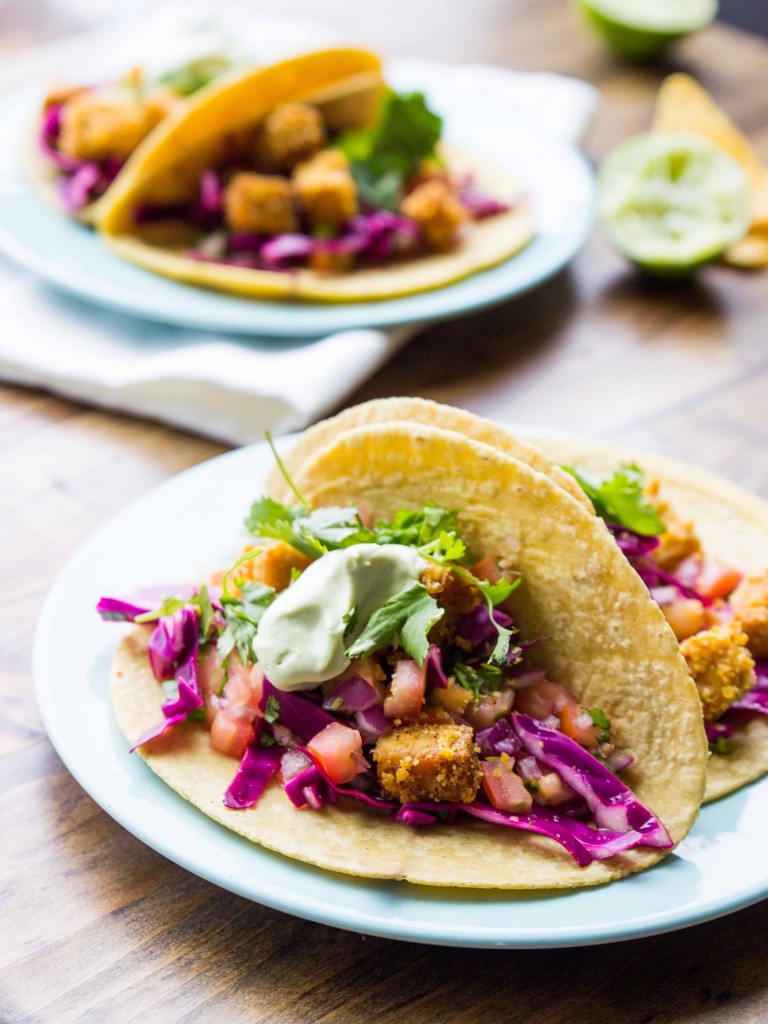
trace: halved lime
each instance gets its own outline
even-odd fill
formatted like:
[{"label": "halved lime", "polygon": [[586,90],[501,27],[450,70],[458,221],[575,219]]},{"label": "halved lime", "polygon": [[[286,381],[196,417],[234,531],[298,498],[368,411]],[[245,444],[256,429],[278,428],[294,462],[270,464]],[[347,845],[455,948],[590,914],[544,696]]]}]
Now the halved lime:
[{"label": "halved lime", "polygon": [[609,238],[618,250],[648,271],[671,274],[688,272],[720,255],[727,247],[745,234],[750,223],[750,186],[744,171],[734,159],[703,136],[687,132],[649,132],[628,139],[613,150],[602,163],[598,177],[599,213]]},{"label": "halved lime", "polygon": [[717,0],[577,0],[577,4],[588,22],[598,31],[613,48],[623,55],[632,59],[645,60],[655,57],[674,41],[683,36],[706,26],[715,18],[718,5]]}]

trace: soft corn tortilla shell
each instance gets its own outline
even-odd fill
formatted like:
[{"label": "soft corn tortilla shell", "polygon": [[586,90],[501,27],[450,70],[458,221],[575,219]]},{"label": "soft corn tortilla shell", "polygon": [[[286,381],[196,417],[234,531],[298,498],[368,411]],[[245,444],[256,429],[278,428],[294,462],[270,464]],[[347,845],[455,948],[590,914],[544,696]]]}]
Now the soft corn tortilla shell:
[{"label": "soft corn tortilla shell", "polygon": [[[491,421],[474,415],[462,409],[419,398],[398,397],[373,400],[347,409],[333,417],[319,422],[305,431],[291,450],[281,458],[290,477],[294,475],[305,460],[349,429],[377,423],[405,421],[450,430],[494,447],[549,477],[591,512],[593,507],[572,476],[551,463],[545,455],[533,446],[511,434]],[[291,502],[293,494],[279,467],[275,466],[266,479],[266,492],[281,502]]]},{"label": "soft corn tortilla shell", "polygon": [[[746,573],[758,572],[768,566],[768,505],[760,499],[723,478],[675,459],[605,444],[538,437],[534,441],[551,459],[560,464],[580,464],[602,473],[612,473],[619,464],[634,461],[651,477],[658,477],[662,484],[662,494],[681,518],[693,521],[705,552]],[[714,755],[709,760],[704,803],[719,798],[764,775],[768,770],[768,721],[764,716],[756,715],[735,729],[732,742],[733,750],[728,756]]]},{"label": "soft corn tortilla shell", "polygon": [[[553,636],[557,640],[535,648],[539,661],[588,705],[602,707],[614,723],[616,742],[637,757],[628,779],[640,798],[661,817],[676,842],[686,834],[696,815],[704,783],[706,752],[698,697],[673,637],[660,612],[602,524],[543,474],[491,447],[451,432],[410,423],[372,425],[348,431],[301,466],[296,483],[318,505],[363,501],[377,516],[390,517],[398,507],[418,507],[431,498],[445,506],[460,507],[462,533],[476,552],[504,552],[518,565],[524,581],[511,602],[525,636]],[[220,802],[234,771],[234,762],[211,752],[203,725],[190,724],[142,755],[161,778],[216,820],[271,849],[334,871],[434,885],[513,889],[562,888],[599,884],[650,866],[665,854],[644,847],[582,869],[551,840],[470,821],[419,830],[396,825],[384,816],[355,805],[327,807],[320,812],[296,811],[275,783],[253,809],[229,812]],[[117,719],[130,741],[157,721],[163,694],[148,669],[144,638],[137,629],[123,641],[115,657],[112,686]]]},{"label": "soft corn tortilla shell", "polygon": [[479,190],[513,205],[509,211],[464,226],[462,237],[454,250],[401,261],[381,268],[363,268],[345,272],[326,274],[303,268],[286,271],[264,271],[193,259],[185,256],[190,244],[179,238],[171,223],[165,238],[154,224],[141,238],[127,234],[106,238],[107,243],[118,255],[154,272],[183,282],[252,298],[278,298],[333,303],[376,301],[438,288],[503,262],[524,247],[531,239],[534,229],[532,211],[516,179],[507,172],[474,155],[466,154],[453,147],[443,147],[451,173],[457,177],[471,173]]}]

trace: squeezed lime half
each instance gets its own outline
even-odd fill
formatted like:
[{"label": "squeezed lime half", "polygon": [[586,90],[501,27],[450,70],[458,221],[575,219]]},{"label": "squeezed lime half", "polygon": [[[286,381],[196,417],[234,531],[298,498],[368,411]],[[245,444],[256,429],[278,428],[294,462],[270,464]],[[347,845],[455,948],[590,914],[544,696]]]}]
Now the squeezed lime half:
[{"label": "squeezed lime half", "polygon": [[687,132],[650,132],[632,137],[619,145],[603,161],[598,175],[599,214],[609,239],[621,253],[648,271],[661,274],[679,274],[691,271],[715,258],[746,233],[750,222],[750,187],[746,174],[735,160],[703,136]]},{"label": "squeezed lime half", "polygon": [[648,60],[660,54],[672,43],[681,37],[704,27],[714,19],[718,6],[717,0],[575,0],[586,19],[616,51],[631,59]]}]

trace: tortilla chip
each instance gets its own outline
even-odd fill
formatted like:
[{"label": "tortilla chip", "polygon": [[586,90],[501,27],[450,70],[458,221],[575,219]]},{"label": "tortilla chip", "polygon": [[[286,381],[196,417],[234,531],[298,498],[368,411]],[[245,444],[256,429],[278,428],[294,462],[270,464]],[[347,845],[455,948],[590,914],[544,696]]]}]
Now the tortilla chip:
[{"label": "tortilla chip", "polygon": [[[420,398],[399,397],[373,400],[347,409],[333,417],[322,421],[304,431],[292,449],[281,458],[289,475],[294,477],[303,462],[348,430],[357,427],[386,422],[410,422],[454,431],[476,441],[485,443],[526,464],[536,471],[545,474],[592,513],[592,505],[572,476],[551,463],[542,452],[491,421],[474,415],[465,410]],[[294,496],[279,467],[275,466],[267,476],[266,490],[269,495],[284,503],[290,503]]]},{"label": "tortilla chip", "polygon": [[685,73],[676,73],[667,77],[662,84],[658,94],[652,129],[665,132],[692,131],[705,136],[730,155],[743,167],[755,189],[764,181],[765,169],[753,145],[695,79]]},{"label": "tortilla chip", "polygon": [[[537,661],[589,706],[601,706],[611,720],[617,745],[636,756],[626,778],[639,798],[657,813],[678,843],[694,821],[703,788],[707,753],[698,696],[673,636],[659,610],[601,522],[564,494],[547,476],[489,446],[449,431],[408,423],[361,426],[345,433],[301,465],[296,483],[316,505],[362,502],[378,517],[389,519],[397,508],[421,506],[429,499],[460,510],[461,531],[475,553],[504,552],[522,573],[523,583],[509,600],[524,635],[557,638],[533,649]],[[275,782],[252,810],[228,811],[220,800],[236,768],[234,761],[211,752],[203,724],[191,722],[142,755],[162,779],[217,821],[265,847],[328,869],[368,877],[405,879],[419,884],[511,889],[562,888],[599,884],[651,866],[666,852],[643,847],[581,869],[555,843],[535,836],[464,820],[452,826],[410,829],[366,808],[337,805],[315,812],[295,809]],[[118,722],[130,741],[157,721],[163,694],[150,672],[145,653],[146,634],[137,629],[128,635],[116,653],[111,689]]]},{"label": "tortilla chip", "polygon": [[[693,520],[705,552],[745,573],[759,571],[768,565],[768,504],[723,478],[675,459],[601,443],[536,437],[535,441],[548,456],[559,464],[579,464],[600,473],[612,473],[619,464],[634,460],[649,476],[660,479],[664,497],[683,520]],[[708,767],[705,803],[734,791],[768,773],[768,718],[758,715],[735,731],[732,754],[711,756]]]}]

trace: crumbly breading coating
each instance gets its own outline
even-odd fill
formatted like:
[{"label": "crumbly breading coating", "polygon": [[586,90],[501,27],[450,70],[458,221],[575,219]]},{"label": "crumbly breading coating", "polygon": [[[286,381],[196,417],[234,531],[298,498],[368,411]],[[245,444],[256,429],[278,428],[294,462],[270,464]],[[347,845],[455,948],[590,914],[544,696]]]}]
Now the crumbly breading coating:
[{"label": "crumbly breading coating", "polygon": [[326,145],[327,135],[322,115],[317,108],[304,103],[292,103],[279,106],[264,119],[257,134],[254,155],[257,169],[266,171],[289,173],[301,162],[307,160]]},{"label": "crumbly breading coating", "polygon": [[423,723],[396,727],[380,737],[373,752],[380,784],[386,794],[402,802],[417,801],[447,801],[470,802],[476,797],[482,775],[474,740],[473,730],[468,726],[451,723],[431,724]]},{"label": "crumbly breading coating", "polygon": [[448,251],[454,246],[459,228],[468,218],[468,213],[459,201],[451,185],[444,181],[433,179],[419,185],[403,199],[400,205],[400,212],[418,224],[429,247],[438,252]]},{"label": "crumbly breading coating", "polygon": [[420,581],[444,612],[443,617],[430,629],[429,640],[441,646],[454,641],[459,619],[475,607],[479,599],[479,594],[476,588],[448,568],[430,562],[421,574]]},{"label": "crumbly breading coating", "polygon": [[127,90],[86,90],[78,92],[64,103],[61,113],[61,130],[57,146],[61,152],[78,158],[99,161],[109,158],[126,159],[156,125],[165,117],[178,98],[167,90],[159,90],[143,98]]},{"label": "crumbly breading coating", "polygon": [[322,150],[310,160],[298,165],[293,174],[292,182],[297,199],[312,228],[326,227],[337,228],[345,224],[358,210],[356,187],[344,155],[337,150]]},{"label": "crumbly breading coating", "polygon": [[699,691],[705,721],[716,721],[732,704],[755,684],[754,660],[746,646],[748,637],[737,620],[719,625],[690,637],[681,643],[681,650],[687,662],[689,671]]},{"label": "crumbly breading coating", "polygon": [[681,562],[692,555],[701,553],[701,545],[692,521],[685,522],[672,510],[668,502],[659,496],[659,481],[651,481],[646,492],[651,502],[655,508],[665,527],[665,532],[659,536],[659,545],[652,553],[652,558],[663,571],[671,571]]},{"label": "crumbly breading coating", "polygon": [[273,235],[297,230],[298,224],[293,195],[289,181],[279,176],[270,176],[244,172],[235,175],[224,191],[224,206],[226,223],[235,230],[260,234]]},{"label": "crumbly breading coating", "polygon": [[730,603],[747,636],[747,646],[755,659],[768,658],[768,569],[762,573],[750,575],[740,582],[730,597]]}]

